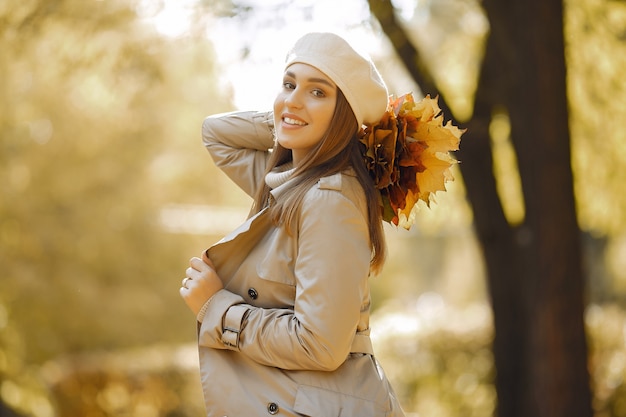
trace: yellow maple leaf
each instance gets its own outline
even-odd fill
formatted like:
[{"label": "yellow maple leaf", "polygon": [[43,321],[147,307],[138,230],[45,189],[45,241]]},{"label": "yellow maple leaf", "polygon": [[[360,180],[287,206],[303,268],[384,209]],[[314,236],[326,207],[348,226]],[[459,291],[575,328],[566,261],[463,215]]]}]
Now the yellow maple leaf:
[{"label": "yellow maple leaf", "polygon": [[359,139],[365,147],[363,151],[365,162],[375,183],[381,194],[381,208],[384,220],[397,225],[401,222],[403,227],[409,229],[413,221],[412,209],[420,199],[429,206],[436,192],[446,190],[445,183],[454,179],[449,168],[456,162],[448,153],[458,150],[461,136],[465,131],[455,126],[449,121],[444,125],[441,110],[438,104],[438,97],[432,98],[428,95],[416,103],[410,93],[397,98],[390,97],[388,109],[379,123],[366,126]]}]

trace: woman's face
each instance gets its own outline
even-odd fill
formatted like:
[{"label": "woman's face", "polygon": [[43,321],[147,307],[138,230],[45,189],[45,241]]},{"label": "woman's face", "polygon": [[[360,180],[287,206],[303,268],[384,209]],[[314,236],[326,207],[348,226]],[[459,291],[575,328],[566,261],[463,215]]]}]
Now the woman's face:
[{"label": "woman's face", "polygon": [[337,95],[337,87],[325,74],[310,65],[300,63],[296,63],[289,66],[284,72],[282,87],[274,102],[274,117],[277,140],[284,148],[292,150],[294,164],[297,165],[322,138],[328,129],[335,110]]}]

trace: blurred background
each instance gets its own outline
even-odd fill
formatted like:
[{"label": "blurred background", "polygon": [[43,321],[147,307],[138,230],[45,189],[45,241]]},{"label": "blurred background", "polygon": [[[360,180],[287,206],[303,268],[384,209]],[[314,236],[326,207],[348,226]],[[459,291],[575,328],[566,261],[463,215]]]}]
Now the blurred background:
[{"label": "blurred background", "polygon": [[[423,95],[422,89],[406,70],[366,0],[240,0],[3,0],[0,4],[0,416],[46,417],[156,416],[203,416],[195,340],[195,321],[177,293],[189,260],[244,220],[251,201],[216,170],[201,143],[200,126],[206,115],[238,109],[269,110],[281,78],[285,50],[305,31],[337,31],[374,58],[392,93]],[[455,179],[430,208],[421,207],[412,230],[387,228],[390,256],[383,273],[373,280],[373,338],[378,355],[409,416],[494,417],[498,400],[493,350],[494,320],[483,254],[461,171],[455,166]],[[626,416],[626,173],[622,159],[626,152],[626,2],[614,0],[565,0],[563,14],[572,169],[584,267],[584,321],[593,410],[595,417]],[[457,125],[470,121],[490,22],[479,0],[394,0],[395,15],[424,57]],[[495,111],[488,128],[502,207],[510,224],[523,222],[524,212],[507,114]]]}]

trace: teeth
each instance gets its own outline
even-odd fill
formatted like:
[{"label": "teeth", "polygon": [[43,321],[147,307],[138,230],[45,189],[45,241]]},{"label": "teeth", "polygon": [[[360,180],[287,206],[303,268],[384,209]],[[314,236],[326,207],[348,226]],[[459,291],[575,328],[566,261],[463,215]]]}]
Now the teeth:
[{"label": "teeth", "polygon": [[307,123],[297,120],[287,117],[284,117],[284,122],[288,124],[304,126]]}]

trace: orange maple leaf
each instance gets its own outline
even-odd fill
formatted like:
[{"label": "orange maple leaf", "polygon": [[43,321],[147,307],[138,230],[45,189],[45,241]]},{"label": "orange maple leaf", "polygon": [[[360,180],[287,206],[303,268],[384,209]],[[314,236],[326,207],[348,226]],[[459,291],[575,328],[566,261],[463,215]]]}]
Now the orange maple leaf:
[{"label": "orange maple leaf", "polygon": [[[398,226],[400,217],[411,220],[411,212],[420,199],[429,206],[432,198],[437,191],[446,191],[445,183],[454,179],[449,168],[457,162],[450,156],[449,152],[458,150],[461,136],[465,131],[455,126],[449,121],[444,125],[440,107],[437,102],[437,97],[433,99],[428,95],[416,103],[411,93],[396,98],[390,97],[387,111],[380,122],[365,127],[361,133],[360,142],[366,147],[363,151],[364,160],[372,178],[381,194],[381,208],[384,220]],[[405,228],[410,228],[412,222],[402,222]]]}]

